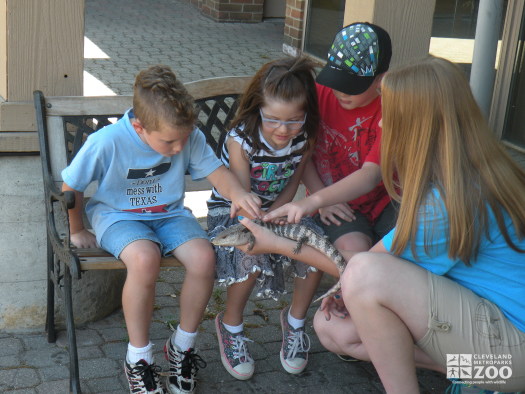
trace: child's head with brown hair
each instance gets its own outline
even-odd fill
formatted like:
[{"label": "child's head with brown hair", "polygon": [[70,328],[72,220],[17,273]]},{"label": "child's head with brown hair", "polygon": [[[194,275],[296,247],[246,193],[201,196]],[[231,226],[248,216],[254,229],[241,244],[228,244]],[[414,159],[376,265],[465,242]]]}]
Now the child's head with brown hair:
[{"label": "child's head with brown hair", "polygon": [[159,130],[163,125],[178,126],[186,128],[193,128],[196,118],[193,98],[187,91],[181,81],[177,79],[174,73],[168,66],[162,65],[154,65],[144,70],[140,71],[136,77],[134,85],[133,105],[134,115],[148,131]]},{"label": "child's head with brown hair", "polygon": [[143,70],[137,75],[134,86],[133,105],[134,118],[132,121],[132,125],[142,141],[158,153],[167,156],[172,156],[180,152],[184,147],[194,126],[196,119],[196,113],[193,99],[184,86],[176,77],[172,70],[168,66],[156,65]]},{"label": "child's head with brown hair", "polygon": [[265,64],[255,75],[241,98],[237,113],[232,123],[232,127],[236,129],[239,135],[244,136],[251,139],[254,150],[262,149],[270,151],[260,138],[260,132],[269,144],[277,148],[303,131],[306,137],[305,151],[314,145],[317,134],[319,115],[315,82],[314,63],[305,57],[279,59]]},{"label": "child's head with brown hair", "polygon": [[468,263],[477,253],[481,236],[486,229],[489,214],[487,207],[492,209],[502,232],[512,247],[502,216],[502,211],[506,211],[513,220],[518,236],[525,236],[525,173],[510,157],[491,131],[473,96],[468,82],[459,66],[445,59],[430,56],[386,74],[382,82],[382,116],[381,167],[385,186],[388,192],[401,202],[394,242],[394,251],[402,251],[414,238],[418,220],[418,209],[427,200],[430,188],[437,188],[444,201],[449,223],[449,255]]}]

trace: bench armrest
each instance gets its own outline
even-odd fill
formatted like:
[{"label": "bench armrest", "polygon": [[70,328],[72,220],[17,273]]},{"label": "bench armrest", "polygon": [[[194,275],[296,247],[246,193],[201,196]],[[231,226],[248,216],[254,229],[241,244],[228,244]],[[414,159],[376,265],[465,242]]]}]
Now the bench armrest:
[{"label": "bench armrest", "polygon": [[70,232],[69,221],[67,211],[74,206],[75,200],[74,192],[68,191],[64,192],[58,191],[55,187],[55,191],[47,190],[48,196],[46,203],[46,210],[47,218],[46,222],[47,230],[47,237],[55,255],[64,263],[67,264],[73,277],[80,279],[81,274],[80,265],[80,260],[70,239]]}]

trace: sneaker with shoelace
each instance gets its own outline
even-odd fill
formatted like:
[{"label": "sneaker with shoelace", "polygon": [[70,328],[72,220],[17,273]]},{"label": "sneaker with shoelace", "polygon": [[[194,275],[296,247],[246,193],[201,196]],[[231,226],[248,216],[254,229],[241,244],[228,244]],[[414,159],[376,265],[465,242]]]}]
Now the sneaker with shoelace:
[{"label": "sneaker with shoelace", "polygon": [[288,322],[288,315],[290,307],[288,306],[282,310],[280,316],[283,338],[280,354],[280,358],[282,366],[288,373],[295,374],[301,373],[306,367],[308,360],[308,352],[310,348],[310,341],[309,337],[305,332],[303,326],[295,330]]},{"label": "sneaker with shoelace", "polygon": [[235,378],[241,380],[246,380],[252,377],[254,370],[254,361],[250,355],[246,343],[249,342],[253,342],[253,341],[245,337],[242,332],[235,334],[229,332],[224,326],[222,320],[224,312],[220,312],[216,317],[215,321],[217,336],[219,344],[222,364],[228,372]]},{"label": "sneaker with shoelace", "polygon": [[166,387],[169,393],[174,394],[182,394],[193,393],[196,387],[196,374],[200,368],[205,368],[207,364],[200,356],[196,354],[193,348],[183,351],[171,343],[171,338],[168,338],[164,350],[166,357],[169,362],[169,375],[166,381]]},{"label": "sneaker with shoelace", "polygon": [[125,359],[124,366],[125,372],[129,383],[130,393],[137,394],[145,393],[146,394],[163,394],[166,392],[160,383],[160,367],[155,365],[154,363],[148,364],[145,360],[141,359],[136,364],[130,363]]}]

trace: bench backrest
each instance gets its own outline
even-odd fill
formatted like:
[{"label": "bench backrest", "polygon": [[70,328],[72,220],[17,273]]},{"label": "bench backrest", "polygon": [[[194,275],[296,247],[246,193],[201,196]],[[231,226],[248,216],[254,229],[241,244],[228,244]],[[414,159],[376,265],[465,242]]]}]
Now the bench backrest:
[{"label": "bench backrest", "polygon": [[[84,142],[88,135],[117,120],[132,106],[132,96],[79,97],[46,97],[38,90],[35,94],[35,104],[45,187],[47,192],[55,187],[60,190],[61,186],[61,171],[69,164]],[[208,143],[217,154],[221,145],[229,123],[235,113],[237,106],[237,99],[247,86],[252,77],[220,77],[191,82],[184,85],[195,99],[198,110],[198,126],[204,133]],[[186,190],[190,191],[203,190],[208,190],[212,187],[207,181],[193,182],[187,175],[186,184]],[[93,193],[95,185],[84,192],[89,197]]]}]

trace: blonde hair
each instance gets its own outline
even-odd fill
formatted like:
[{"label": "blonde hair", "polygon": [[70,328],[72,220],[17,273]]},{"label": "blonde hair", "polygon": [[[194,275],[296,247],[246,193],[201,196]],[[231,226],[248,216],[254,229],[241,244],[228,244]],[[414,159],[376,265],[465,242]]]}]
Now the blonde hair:
[{"label": "blonde hair", "polygon": [[196,120],[196,114],[193,99],[184,86],[176,77],[172,70],[168,66],[160,65],[155,65],[139,72],[135,80],[134,86],[133,107],[135,116],[148,131],[158,130],[164,125],[173,126],[192,127]]},{"label": "blonde hair", "polygon": [[[493,211],[499,228],[507,243],[512,249],[523,252],[511,240],[504,222],[503,213],[508,212],[520,240],[525,234],[525,172],[510,157],[491,131],[474,98],[464,74],[458,66],[444,59],[430,56],[414,64],[387,73],[382,81],[383,125],[381,156],[381,168],[386,189],[393,198],[401,203],[392,251],[397,255],[409,246],[415,251],[414,241],[419,219],[425,225],[425,218],[418,217],[422,205],[428,203],[428,194],[433,187],[437,188],[442,196],[448,220],[449,257],[462,260],[468,265],[478,254],[481,236],[488,232],[489,207]],[[429,226],[425,226],[425,250],[432,244]]]}]

